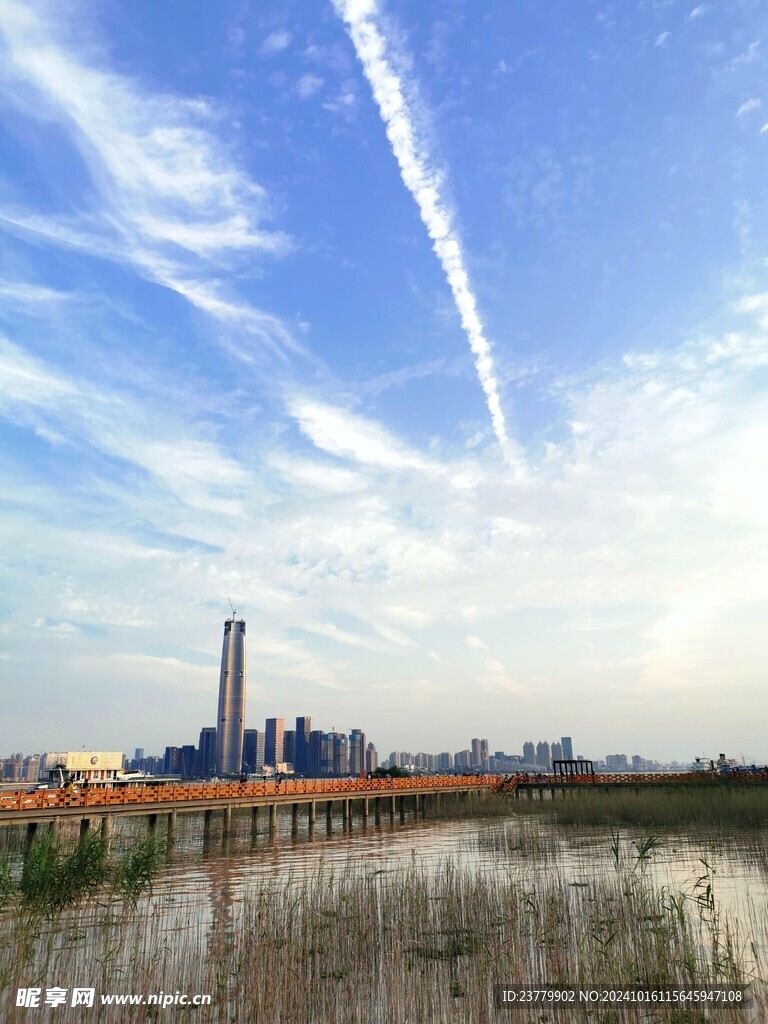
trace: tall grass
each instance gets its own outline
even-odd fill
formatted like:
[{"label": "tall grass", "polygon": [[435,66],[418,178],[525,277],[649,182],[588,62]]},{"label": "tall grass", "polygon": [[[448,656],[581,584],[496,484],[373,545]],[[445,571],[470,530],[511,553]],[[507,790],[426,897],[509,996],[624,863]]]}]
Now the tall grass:
[{"label": "tall grass", "polygon": [[713,830],[720,828],[760,828],[768,825],[768,787],[710,786],[678,788],[653,785],[636,790],[632,788],[603,790],[587,786],[569,791],[567,797],[544,801],[520,799],[514,803],[514,811],[523,814],[551,813],[559,824],[584,826],[593,825],[684,828],[698,826]]},{"label": "tall grass", "polygon": [[[0,952],[0,974],[7,988],[0,996],[0,1019],[12,1024],[28,1019],[29,1011],[15,1009],[11,995],[37,977],[49,984],[88,984],[102,993],[209,993],[214,1003],[189,1014],[174,1006],[174,1019],[205,1022],[342,1024],[403,1022],[488,1024],[501,1018],[494,1004],[493,985],[556,982],[593,987],[600,984],[696,987],[745,982],[762,967],[740,952],[745,938],[717,908],[711,890],[704,906],[632,872],[609,873],[578,889],[556,874],[523,885],[507,874],[483,875],[449,858],[436,875],[415,861],[389,874],[350,864],[338,872],[324,866],[302,880],[264,880],[247,891],[242,902],[232,902],[225,885],[211,877],[211,916],[192,916],[185,906],[162,919],[154,900],[141,901],[135,913],[119,919],[99,913],[96,905],[78,915],[78,942],[67,941],[73,923],[63,914],[51,921],[49,935],[39,937],[21,969],[8,951],[19,946],[18,935]],[[703,1023],[710,1016],[697,1010],[681,1013],[668,1006],[653,1010],[654,1024]],[[639,1021],[636,1009],[579,1015],[579,1021],[619,1024]],[[93,1011],[107,1024],[152,1018],[116,1008]],[[539,1012],[515,1011],[516,1022],[573,1020]],[[55,1018],[63,1024],[78,1024],[86,1015],[76,1008],[60,1007]],[[726,1024],[766,1019],[718,1009],[717,1020]]]}]

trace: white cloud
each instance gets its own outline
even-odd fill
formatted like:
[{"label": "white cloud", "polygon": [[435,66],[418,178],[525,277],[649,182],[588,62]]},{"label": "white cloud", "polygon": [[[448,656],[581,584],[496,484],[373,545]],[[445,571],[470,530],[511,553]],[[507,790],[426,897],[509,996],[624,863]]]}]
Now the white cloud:
[{"label": "white cloud", "polygon": [[671,33],[667,31],[662,33],[661,33],[656,37],[654,45],[656,47],[660,47],[665,45],[671,34]]},{"label": "white cloud", "polygon": [[284,29],[271,32],[265,39],[261,47],[261,53],[268,56],[281,52],[289,46],[293,38],[292,34]]},{"label": "white cloud", "polygon": [[398,64],[389,43],[376,21],[378,10],[375,0],[334,0],[337,10],[345,22],[380,111],[393,152],[398,162],[403,181],[415,200],[449,284],[475,359],[475,367],[484,392],[496,436],[505,453],[520,459],[508,437],[490,345],[477,309],[477,302],[470,283],[458,234],[443,196],[441,178],[434,168],[424,141],[417,132],[414,115],[406,98],[406,91],[413,93],[413,85],[408,89],[395,68]]},{"label": "white cloud", "polygon": [[708,10],[709,9],[707,5],[698,5],[692,9],[689,15],[689,21],[697,19],[705,15]]},{"label": "white cloud", "polygon": [[753,110],[760,108],[761,104],[761,100],[756,98],[750,98],[742,103],[737,110],[736,116],[740,117]]},{"label": "white cloud", "polygon": [[[161,280],[187,297],[221,290],[205,263],[242,253],[283,254],[292,244],[284,233],[263,227],[270,207],[264,190],[233,162],[229,147],[220,142],[213,130],[218,121],[218,111],[205,99],[153,93],[142,87],[139,81],[84,61],[56,39],[56,27],[16,0],[0,0],[0,31],[5,42],[5,75],[20,86],[8,96],[26,111],[42,119],[55,119],[68,132],[88,168],[100,206],[69,220],[50,212],[43,217],[6,208],[0,214],[7,223],[60,243],[124,262],[159,280],[158,267],[166,268]],[[215,318],[228,315],[230,306],[247,305],[234,299],[194,303]],[[290,332],[282,324],[279,329],[266,332],[272,345],[283,347]],[[266,323],[270,316],[250,309],[250,316]]]},{"label": "white cloud", "polygon": [[300,77],[296,85],[296,90],[301,99],[307,99],[314,95],[324,84],[323,79],[316,75],[311,73],[306,73]]}]

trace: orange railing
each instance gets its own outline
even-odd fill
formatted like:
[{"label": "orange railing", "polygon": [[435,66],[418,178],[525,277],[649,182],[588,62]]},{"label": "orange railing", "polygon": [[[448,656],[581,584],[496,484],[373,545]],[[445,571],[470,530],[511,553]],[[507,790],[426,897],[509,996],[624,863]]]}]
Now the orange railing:
[{"label": "orange railing", "polygon": [[449,790],[464,787],[498,789],[502,780],[497,776],[462,777],[458,776],[441,777],[381,779],[312,779],[275,782],[194,783],[160,786],[82,788],[75,792],[62,790],[40,790],[30,793],[20,790],[0,793],[0,811],[87,807],[139,804],[156,804],[202,800],[232,801],[274,796],[332,794],[379,794],[395,793],[410,789]]}]

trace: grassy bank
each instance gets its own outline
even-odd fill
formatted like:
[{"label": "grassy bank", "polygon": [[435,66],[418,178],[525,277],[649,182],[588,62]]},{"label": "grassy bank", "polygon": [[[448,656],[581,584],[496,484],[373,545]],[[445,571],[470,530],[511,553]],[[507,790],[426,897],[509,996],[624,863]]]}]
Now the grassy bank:
[{"label": "grassy bank", "polygon": [[575,787],[563,797],[558,791],[554,800],[527,800],[524,795],[514,803],[514,812],[524,814],[551,813],[559,824],[579,826],[610,825],[681,828],[697,826],[708,830],[722,828],[756,829],[768,826],[768,787],[742,786],[665,787],[655,785],[634,789],[630,787],[605,790],[589,786]]},{"label": "grassy bank", "polygon": [[[707,987],[717,982],[742,983],[758,969],[741,937],[719,910],[712,882],[705,877],[698,890],[686,894],[655,887],[638,873],[617,872],[577,886],[551,874],[539,884],[520,884],[506,874],[487,876],[448,860],[436,875],[421,869],[416,862],[393,871],[320,868],[305,880],[263,881],[235,903],[225,882],[212,877],[209,915],[185,904],[161,916],[154,900],[143,901],[136,912],[107,911],[92,900],[33,929],[19,917],[5,918],[6,942],[0,945],[0,1018],[11,1024],[30,1020],[30,1010],[16,1010],[13,1001],[17,987],[79,984],[96,988],[98,1001],[103,993],[210,993],[213,1005],[196,1009],[173,1006],[172,1019],[245,1024],[335,1024],[445,1021],[484,1024],[507,1018],[493,1003],[493,985],[554,981],[583,984]],[[619,1024],[640,1020],[636,1010],[579,1012],[514,1011],[515,1022],[580,1021]],[[154,1007],[118,1008],[94,1010],[101,1022],[150,1021],[159,1013]],[[708,1015],[664,1006],[645,1019],[673,1024],[703,1024]],[[766,1019],[739,1010],[718,1010],[716,1019],[724,1023]],[[63,1024],[77,1024],[86,1017],[80,1008],[59,1007],[55,1019]],[[746,926],[759,930],[764,924],[757,919]]]}]

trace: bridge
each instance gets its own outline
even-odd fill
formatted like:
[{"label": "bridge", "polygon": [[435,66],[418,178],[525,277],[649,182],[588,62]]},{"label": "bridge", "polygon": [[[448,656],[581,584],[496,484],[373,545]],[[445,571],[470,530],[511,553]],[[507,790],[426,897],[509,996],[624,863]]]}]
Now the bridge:
[{"label": "bridge", "polygon": [[45,790],[0,792],[0,825],[26,825],[27,845],[31,845],[41,824],[55,829],[65,820],[79,820],[81,834],[97,823],[105,836],[109,835],[113,821],[119,816],[144,816],[153,830],[162,816],[166,819],[169,840],[173,838],[178,813],[203,813],[205,834],[211,830],[214,812],[222,811],[225,840],[232,832],[232,814],[237,809],[250,808],[252,833],[256,835],[261,811],[267,812],[269,832],[275,831],[278,808],[287,807],[291,809],[292,831],[298,831],[300,810],[306,809],[309,831],[315,829],[317,804],[325,804],[326,828],[332,830],[334,808],[340,807],[344,827],[351,826],[354,810],[366,825],[371,811],[377,825],[384,814],[404,820],[407,806],[416,818],[428,808],[440,810],[449,797],[466,799],[469,795],[499,790],[504,780],[500,775],[353,779],[316,779],[256,782],[220,782],[154,786],[83,787],[78,790]]}]

